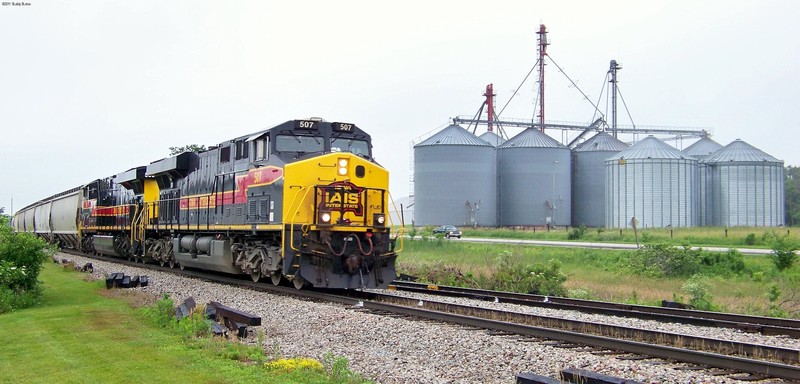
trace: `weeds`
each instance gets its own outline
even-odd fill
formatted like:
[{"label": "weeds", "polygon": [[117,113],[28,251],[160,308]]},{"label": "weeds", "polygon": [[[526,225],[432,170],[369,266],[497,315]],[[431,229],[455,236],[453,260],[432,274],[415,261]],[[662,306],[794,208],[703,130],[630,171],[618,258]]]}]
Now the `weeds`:
[{"label": "weeds", "polygon": [[687,246],[680,248],[666,244],[665,243],[646,245],[632,254],[629,259],[626,267],[632,272],[651,277],[665,277],[690,276],[700,271],[701,254],[701,250],[693,250]]},{"label": "weeds", "polygon": [[711,293],[712,286],[707,277],[700,275],[692,275],[682,287],[682,291],[690,297],[689,301],[689,305],[698,310],[711,311],[719,310],[717,306],[712,303],[713,297]]},{"label": "weeds", "polygon": [[798,256],[795,252],[799,249],[797,242],[785,235],[786,236],[775,236],[772,242],[772,250],[771,257],[778,271],[782,272],[792,267]]},{"label": "weeds", "polygon": [[494,275],[493,284],[489,289],[517,292],[524,292],[538,294],[558,296],[565,296],[566,290],[564,284],[568,278],[560,271],[561,265],[557,260],[550,260],[547,265],[537,264],[524,265],[512,262],[512,252],[504,251],[498,258],[497,262],[498,268]]},{"label": "weeds", "polygon": [[334,382],[339,383],[351,384],[352,383],[362,383],[367,381],[362,376],[353,372],[349,368],[349,362],[347,358],[335,355],[329,352],[323,355],[322,362],[325,371]]},{"label": "weeds", "polygon": [[575,288],[577,289],[573,289],[569,290],[567,296],[571,298],[587,300],[591,300],[594,299],[594,295],[591,291],[591,290],[584,288]]},{"label": "weeds", "polygon": [[583,237],[587,232],[587,227],[583,224],[582,224],[577,228],[573,228],[569,233],[567,237],[568,240],[577,240]]}]

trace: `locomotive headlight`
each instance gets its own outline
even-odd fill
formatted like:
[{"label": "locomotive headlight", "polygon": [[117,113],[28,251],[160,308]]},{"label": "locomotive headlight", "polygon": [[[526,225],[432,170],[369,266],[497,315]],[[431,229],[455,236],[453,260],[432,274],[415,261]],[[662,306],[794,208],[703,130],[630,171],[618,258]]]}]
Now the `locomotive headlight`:
[{"label": "locomotive headlight", "polygon": [[348,159],[344,158],[339,158],[337,164],[338,162],[338,175],[343,176],[347,175],[348,171]]},{"label": "locomotive headlight", "polygon": [[379,227],[384,227],[386,223],[386,219],[385,214],[381,213],[377,213],[373,215],[373,225]]},{"label": "locomotive headlight", "polygon": [[331,213],[327,211],[323,211],[319,213],[319,219],[318,224],[321,225],[329,225],[331,221]]}]

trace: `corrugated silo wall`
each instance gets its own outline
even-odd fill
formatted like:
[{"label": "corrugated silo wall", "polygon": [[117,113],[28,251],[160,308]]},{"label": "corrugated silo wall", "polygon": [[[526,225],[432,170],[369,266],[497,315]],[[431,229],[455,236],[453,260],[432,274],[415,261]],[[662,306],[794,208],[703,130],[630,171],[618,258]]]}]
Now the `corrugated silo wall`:
[{"label": "corrugated silo wall", "polygon": [[784,170],[781,164],[771,163],[748,163],[735,162],[730,165],[722,164],[711,164],[712,176],[712,183],[710,192],[713,196],[713,209],[714,225],[727,227],[734,226],[779,226],[784,225],[785,218],[784,213],[785,198],[784,193]]},{"label": "corrugated silo wall", "polygon": [[712,175],[711,168],[705,163],[700,162],[698,165],[698,183],[697,187],[698,193],[697,204],[698,210],[698,226],[709,226],[713,225],[713,195],[709,193],[712,180]]},{"label": "corrugated silo wall", "polygon": [[694,159],[632,159],[622,162],[611,160],[606,162],[607,192],[607,228],[627,228],[632,218],[637,217],[639,228],[688,227],[696,226],[697,219],[695,210],[696,180],[697,165]]},{"label": "corrugated silo wall", "polygon": [[[498,171],[500,178],[498,184],[500,195],[500,219],[503,226],[525,226],[546,225],[546,217],[551,217],[553,224],[560,226],[570,225],[571,216],[571,156],[568,148],[501,148],[498,152]],[[555,215],[545,202],[555,198]]]},{"label": "corrugated silo wall", "polygon": [[[470,221],[473,217],[476,225],[487,226],[497,226],[497,196],[496,151],[493,147],[446,145],[420,146],[414,149],[414,225],[471,225]],[[481,201],[477,210],[473,205],[476,201]],[[467,200],[471,203],[472,208],[466,207]]]},{"label": "corrugated silo wall", "polygon": [[572,226],[585,225],[591,227],[601,227],[606,225],[605,201],[606,197],[605,159],[617,153],[608,151],[596,151],[592,152],[573,152],[572,157]]}]

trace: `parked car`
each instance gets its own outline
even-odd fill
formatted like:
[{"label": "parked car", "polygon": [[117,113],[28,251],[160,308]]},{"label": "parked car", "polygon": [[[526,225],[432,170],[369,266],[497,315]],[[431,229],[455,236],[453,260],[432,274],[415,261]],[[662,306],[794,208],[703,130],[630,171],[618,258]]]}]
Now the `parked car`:
[{"label": "parked car", "polygon": [[447,238],[456,237],[460,239],[462,236],[462,231],[456,227],[452,225],[443,225],[432,230],[433,235],[439,234],[443,234]]}]

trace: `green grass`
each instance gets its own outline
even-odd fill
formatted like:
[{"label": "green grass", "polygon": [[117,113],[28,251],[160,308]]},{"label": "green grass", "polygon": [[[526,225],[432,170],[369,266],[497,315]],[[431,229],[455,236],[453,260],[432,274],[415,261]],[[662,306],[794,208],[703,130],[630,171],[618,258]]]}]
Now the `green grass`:
[{"label": "green grass", "polygon": [[[521,264],[544,264],[556,259],[561,265],[561,272],[567,275],[566,288],[582,298],[653,305],[659,305],[661,300],[681,300],[688,303],[689,298],[682,288],[688,277],[658,278],[638,275],[620,268],[633,251],[533,246],[528,245],[472,243],[459,240],[430,239],[422,240],[418,237],[412,241],[405,241],[403,251],[398,259],[398,272],[417,276],[429,282],[442,276],[442,272],[466,276],[485,275],[495,272],[501,254],[510,252],[512,261]],[[746,270],[742,273],[721,276],[719,271],[708,268],[700,272],[710,276],[712,301],[722,310],[741,313],[764,315],[776,314],[768,297],[770,289],[774,286],[780,290],[781,296],[778,301],[787,315],[800,319],[800,265],[796,265],[783,273],[777,271],[773,262],[768,256],[753,256],[743,255]]]},{"label": "green grass", "polygon": [[[695,246],[731,246],[753,248],[770,248],[770,238],[775,235],[782,236],[788,234],[793,241],[800,242],[800,228],[735,227],[731,228],[713,227],[696,227],[694,228],[662,228],[640,229],[636,235],[631,228],[622,229],[588,228],[585,235],[574,241],[587,242],[608,242],[635,243],[637,235],[640,243],[662,242],[676,245],[687,244]],[[549,230],[541,227],[509,228],[481,228],[459,227],[463,232],[465,237],[502,238],[511,239],[552,240],[566,241],[572,227],[560,227]],[[750,233],[754,235],[752,244],[748,244],[746,239]],[[419,227],[417,231],[417,236],[425,233],[426,229]],[[410,227],[406,227],[404,234],[410,233]]]},{"label": "green grass", "polygon": [[64,270],[53,264],[47,264],[40,275],[45,288],[42,306],[0,315],[0,383],[119,383],[123,382],[174,383],[327,383],[331,380],[322,372],[299,370],[288,372],[267,371],[260,365],[249,365],[220,357],[212,348],[203,348],[197,343],[188,343],[181,337],[148,321],[141,311],[132,308],[126,301],[102,296],[103,282],[83,282],[83,274]]}]

